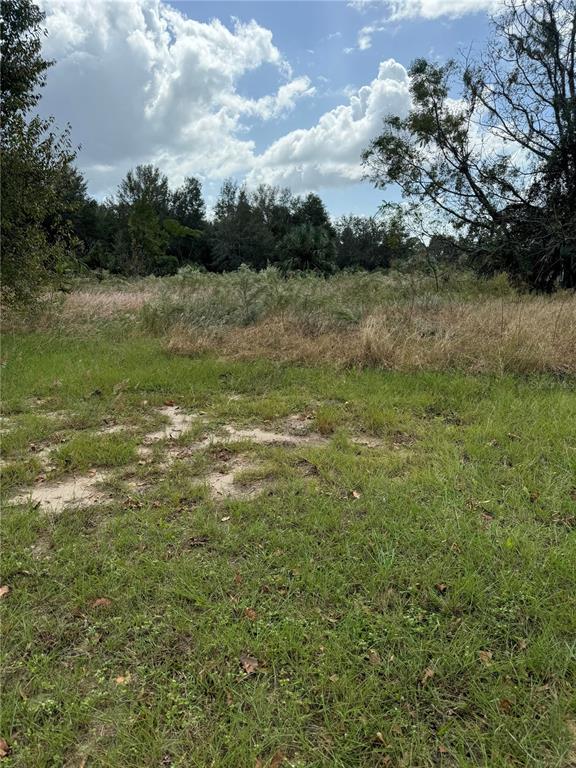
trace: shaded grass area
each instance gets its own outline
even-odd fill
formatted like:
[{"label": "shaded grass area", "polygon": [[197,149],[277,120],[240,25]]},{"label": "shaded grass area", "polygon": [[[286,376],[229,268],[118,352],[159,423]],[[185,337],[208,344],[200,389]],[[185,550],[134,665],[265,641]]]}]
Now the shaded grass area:
[{"label": "shaded grass area", "polygon": [[[410,374],[297,367],[262,361],[234,363],[166,356],[155,340],[72,339],[30,333],[4,340],[3,409],[11,428],[2,441],[11,467],[28,467],[26,480],[39,470],[29,444],[54,444],[57,475],[98,465],[119,473],[109,487],[119,490],[109,503],[48,516],[29,506],[10,506],[4,483],[2,581],[12,589],[0,606],[3,616],[4,688],[1,733],[13,749],[6,766],[269,766],[570,766],[573,760],[576,599],[575,391],[569,382],[424,373]],[[216,462],[216,449],[162,468],[161,446],[151,467],[136,464],[134,434],[99,435],[103,424],[126,424],[141,434],[159,423],[153,408],[168,401],[203,414],[212,427],[229,423],[274,427],[295,413],[307,414],[314,428],[329,439],[327,446],[248,446],[262,464],[239,481],[265,478],[262,494],[250,500],[215,500],[207,494],[201,478]],[[150,482],[139,495],[121,492],[123,471]],[[372,447],[351,442],[352,433],[377,439]],[[247,675],[246,657],[258,663]]]}]

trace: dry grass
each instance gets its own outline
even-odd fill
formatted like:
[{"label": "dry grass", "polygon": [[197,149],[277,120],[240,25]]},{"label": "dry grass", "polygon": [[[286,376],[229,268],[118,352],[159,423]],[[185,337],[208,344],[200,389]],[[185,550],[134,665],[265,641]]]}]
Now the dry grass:
[{"label": "dry grass", "polygon": [[156,295],[153,291],[121,290],[105,290],[101,291],[93,290],[80,290],[67,295],[62,309],[64,314],[71,318],[108,318],[113,317],[120,313],[137,313],[144,305],[152,300]]},{"label": "dry grass", "polygon": [[301,320],[288,313],[269,316],[252,326],[205,329],[176,325],[168,334],[167,347],[172,353],[190,355],[214,353],[228,359],[252,359],[262,357],[279,361],[313,363],[318,362],[344,365],[373,366],[404,371],[457,369],[470,372],[517,373],[545,372],[568,375],[576,374],[576,296],[532,297],[450,302],[436,306],[398,305],[385,306],[367,316],[359,326],[344,330],[330,330],[310,334]]}]

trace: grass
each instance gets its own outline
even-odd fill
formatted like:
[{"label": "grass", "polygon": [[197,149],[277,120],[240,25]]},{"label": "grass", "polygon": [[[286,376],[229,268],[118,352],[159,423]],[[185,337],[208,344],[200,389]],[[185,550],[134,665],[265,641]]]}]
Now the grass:
[{"label": "grass", "polygon": [[143,333],[161,338],[169,353],[193,356],[205,353],[229,360],[256,360],[263,357],[286,362],[413,371],[426,370],[454,370],[476,373],[514,374],[549,373],[561,376],[576,374],[576,295],[567,293],[544,297],[523,294],[513,289],[502,275],[484,281],[467,272],[447,273],[437,287],[432,277],[394,273],[340,273],[328,279],[312,274],[283,277],[273,267],[258,273],[243,267],[235,273],[211,274],[185,269],[173,277],[125,281],[110,278],[99,283],[83,279],[69,296],[49,299],[32,320],[37,328],[92,335],[115,326],[117,335],[138,329]]},{"label": "grass", "polygon": [[[576,574],[575,394],[572,380],[421,371],[415,373],[287,364],[269,360],[239,361],[168,355],[161,339],[108,326],[89,333],[8,333],[3,347],[3,449],[9,463],[3,485],[2,581],[11,591],[0,602],[3,627],[3,693],[0,734],[12,749],[4,764],[15,768],[209,766],[228,768],[283,766],[360,768],[403,767],[567,768],[575,764]],[[34,505],[10,503],[12,490],[44,470],[49,483],[97,466],[106,473],[106,501],[49,514]],[[281,431],[296,414],[320,441],[298,445],[216,444],[193,451],[194,440],[230,425]],[[137,446],[164,421],[156,410],[168,402],[201,416],[203,425],[173,441],[159,440],[143,460]],[[215,498],[205,479],[242,455],[251,464],[238,472],[238,486],[259,489],[253,497]],[[49,468],[41,470],[38,448],[50,451]],[[111,425],[128,427],[111,435],[103,431]]]}]

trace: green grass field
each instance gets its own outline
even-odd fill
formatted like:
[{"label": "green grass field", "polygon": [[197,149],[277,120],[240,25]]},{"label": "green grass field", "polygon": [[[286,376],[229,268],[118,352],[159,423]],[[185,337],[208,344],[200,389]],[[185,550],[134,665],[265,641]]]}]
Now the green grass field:
[{"label": "green grass field", "polygon": [[[3,684],[1,731],[11,752],[2,764],[19,768],[306,767],[350,768],[456,766],[565,768],[576,765],[576,537],[576,399],[573,383],[548,378],[476,377],[455,373],[400,373],[168,356],[158,340],[137,336],[28,334],[7,336],[3,346],[3,522],[2,566]],[[27,488],[57,487],[71,477],[92,481],[95,497],[57,511],[21,497]],[[174,408],[189,418],[186,431],[154,438]],[[226,494],[218,494],[216,479],[234,474]],[[279,438],[250,439],[253,427]]]}]

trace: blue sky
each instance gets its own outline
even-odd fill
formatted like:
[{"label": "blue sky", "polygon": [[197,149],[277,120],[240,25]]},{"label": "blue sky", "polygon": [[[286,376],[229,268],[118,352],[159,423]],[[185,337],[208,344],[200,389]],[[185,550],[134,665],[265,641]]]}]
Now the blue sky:
[{"label": "blue sky", "polygon": [[60,125],[71,122],[73,140],[83,146],[77,161],[88,178],[90,192],[100,198],[113,193],[127,169],[140,162],[155,162],[176,186],[186,174],[201,178],[209,204],[213,202],[223,178],[232,176],[252,186],[262,182],[289,186],[297,192],[317,191],[335,216],[348,212],[374,214],[384,195],[361,180],[360,153],[379,128],[386,112],[405,113],[409,106],[407,68],[418,55],[443,61],[471,47],[478,51],[489,30],[487,10],[499,0],[386,0],[348,3],[329,0],[285,0],[188,2],[160,0],[43,0],[48,32],[45,51],[58,62],[49,73],[41,108],[46,114],[53,114]]}]

